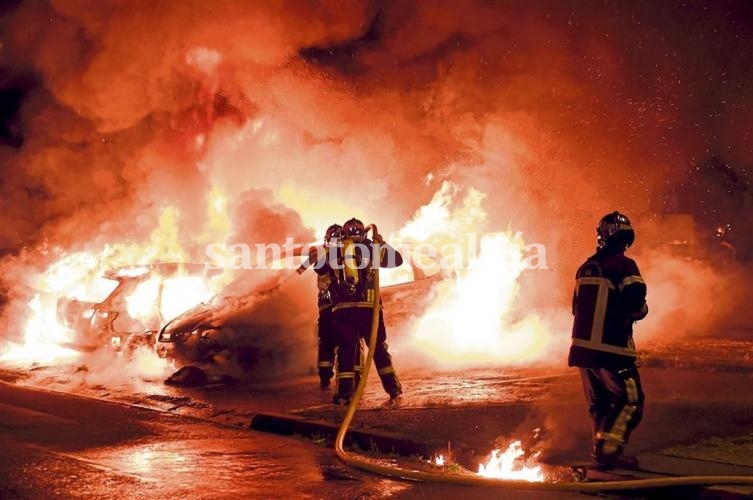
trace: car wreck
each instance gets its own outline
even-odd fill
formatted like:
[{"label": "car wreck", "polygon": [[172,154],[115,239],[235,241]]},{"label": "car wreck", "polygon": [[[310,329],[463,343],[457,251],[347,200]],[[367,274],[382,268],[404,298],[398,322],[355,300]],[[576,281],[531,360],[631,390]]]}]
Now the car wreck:
[{"label": "car wreck", "polygon": [[202,264],[190,263],[160,263],[148,265],[121,267],[107,271],[93,280],[94,285],[74,297],[68,296],[57,298],[57,322],[70,330],[70,341],[64,346],[75,350],[88,352],[107,347],[120,351],[130,352],[139,346],[153,346],[156,334],[166,321],[212,296],[213,280],[219,276],[218,271],[206,270]]},{"label": "car wreck", "polygon": [[[299,360],[310,360],[306,366],[313,364],[315,348],[316,302],[313,272],[300,277],[291,269],[244,270],[228,285],[209,301],[199,304],[170,320],[162,327],[157,336],[155,346],[158,355],[175,361],[176,367],[192,365],[208,368],[227,363],[246,372],[272,371],[279,374],[292,371]],[[402,268],[381,271],[383,275],[381,291],[385,309],[388,329],[398,329],[420,314],[421,307],[430,301],[433,283],[448,277],[436,262],[418,254],[415,259],[407,259]]]}]

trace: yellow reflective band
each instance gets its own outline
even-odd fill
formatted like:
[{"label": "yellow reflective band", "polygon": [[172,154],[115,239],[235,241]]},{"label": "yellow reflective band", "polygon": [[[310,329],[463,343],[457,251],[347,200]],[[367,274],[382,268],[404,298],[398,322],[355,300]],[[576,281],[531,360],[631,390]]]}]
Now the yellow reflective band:
[{"label": "yellow reflective band", "polygon": [[396,373],[393,367],[391,366],[387,366],[389,367],[385,367],[378,370],[378,375],[384,375]]},{"label": "yellow reflective band", "polygon": [[612,427],[610,434],[615,440],[622,444],[623,443],[627,425],[636,409],[636,407],[632,404],[628,404],[623,407]]},{"label": "yellow reflective band", "polygon": [[631,275],[624,278],[621,282],[619,286],[619,290],[622,291],[626,287],[632,284],[639,283],[645,285],[645,282],[641,276],[637,275]]},{"label": "yellow reflective band", "polygon": [[320,368],[324,368],[331,367],[333,366],[331,362],[319,362],[317,366]]},{"label": "yellow reflective band", "polygon": [[632,378],[625,379],[625,388],[628,401],[623,407],[608,433],[602,431],[602,439],[613,441],[623,444],[628,424],[637,409],[638,395],[638,390],[636,381]]},{"label": "yellow reflective band", "polygon": [[602,446],[602,453],[605,455],[612,455],[616,454],[619,450],[619,444],[611,442],[605,442]]},{"label": "yellow reflective band", "polygon": [[341,372],[337,374],[337,379],[346,379],[355,378],[355,372]]},{"label": "yellow reflective band", "polygon": [[572,345],[594,350],[606,352],[631,357],[636,357],[636,352],[633,346],[626,348],[598,342],[593,342],[582,339],[572,338]]},{"label": "yellow reflective band", "polygon": [[604,446],[605,450],[608,448],[610,454],[615,452],[619,449],[618,445],[614,451],[611,451],[615,444],[620,445],[624,444],[628,424],[637,410],[637,404],[639,396],[637,384],[634,378],[627,378],[625,381],[625,389],[628,402],[623,407],[614,422],[609,432],[598,432],[596,435],[598,439],[602,439],[610,444]]},{"label": "yellow reflective band", "polygon": [[362,371],[362,367],[360,365],[356,365],[354,368],[354,369],[356,372],[360,372]]},{"label": "yellow reflective band", "polygon": [[582,284],[587,285],[598,285],[596,286],[606,285],[610,289],[614,290],[616,289],[613,283],[609,279],[602,277],[582,277],[577,279],[577,286]]},{"label": "yellow reflective band", "polygon": [[633,378],[629,378],[625,380],[626,385],[626,389],[628,397],[628,401],[634,404],[638,402],[638,391],[636,382]]},{"label": "yellow reflective band", "polygon": [[374,306],[373,301],[369,302],[365,301],[359,301],[357,302],[344,302],[340,303],[333,307],[333,312],[349,308],[371,308]]},{"label": "yellow reflective band", "polygon": [[582,277],[577,280],[578,284],[578,289],[581,285],[592,286],[597,286],[597,294],[592,325],[591,324],[590,340],[600,344],[602,339],[606,313],[609,289],[614,289],[614,286],[609,279],[601,277]]},{"label": "yellow reflective band", "polygon": [[[603,337],[609,289],[611,282],[605,278],[599,285],[595,307],[594,318],[591,331],[590,340],[594,342],[601,342]],[[604,285],[606,281],[607,286]]]},{"label": "yellow reflective band", "polygon": [[604,431],[598,431],[595,436],[597,439],[612,443],[623,444],[623,440],[614,434]]}]

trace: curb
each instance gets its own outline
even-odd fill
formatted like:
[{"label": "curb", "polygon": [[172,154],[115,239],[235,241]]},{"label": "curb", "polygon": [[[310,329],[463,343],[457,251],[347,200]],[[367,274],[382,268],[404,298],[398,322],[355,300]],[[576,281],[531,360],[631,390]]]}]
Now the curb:
[{"label": "curb", "polygon": [[[345,444],[349,446],[357,446],[363,450],[410,457],[418,456],[428,459],[439,453],[446,453],[449,444],[437,443],[419,443],[397,434],[379,431],[369,431],[350,429],[345,438]],[[340,425],[325,421],[310,419],[283,413],[260,413],[253,416],[248,427],[254,430],[288,436],[296,434],[309,438],[319,439],[323,438],[330,442],[334,442]],[[694,487],[676,488],[671,492],[681,494],[681,498],[690,498],[722,500],[733,500],[751,498],[750,493],[734,486],[718,485],[700,488]],[[477,452],[462,446],[453,446],[452,451],[453,461],[471,470],[478,466]],[[626,470],[620,473],[603,474],[601,480],[634,479],[640,478],[641,473],[631,474]],[[669,490],[657,489],[655,493],[670,493]],[[657,473],[654,477],[665,475]],[[670,476],[675,474],[665,474]]]},{"label": "curb", "polygon": [[[356,446],[366,451],[376,451],[386,454],[395,454],[408,457],[415,456],[430,457],[443,449],[447,445],[422,443],[415,442],[400,435],[391,433],[350,429],[347,434],[345,440],[345,445]],[[279,413],[258,413],[252,418],[249,427],[255,430],[283,435],[291,435],[296,434],[305,436],[309,438],[324,438],[330,441],[334,442],[340,426],[329,422]]]}]

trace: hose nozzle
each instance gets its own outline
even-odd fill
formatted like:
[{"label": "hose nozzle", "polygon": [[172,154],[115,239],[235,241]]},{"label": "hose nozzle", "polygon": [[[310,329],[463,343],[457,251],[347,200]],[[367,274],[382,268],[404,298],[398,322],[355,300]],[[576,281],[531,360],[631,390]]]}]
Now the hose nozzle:
[{"label": "hose nozzle", "polygon": [[372,235],[372,239],[374,239],[380,236],[378,232],[378,229],[376,225],[372,223],[365,227],[365,233],[364,237],[371,229]]}]

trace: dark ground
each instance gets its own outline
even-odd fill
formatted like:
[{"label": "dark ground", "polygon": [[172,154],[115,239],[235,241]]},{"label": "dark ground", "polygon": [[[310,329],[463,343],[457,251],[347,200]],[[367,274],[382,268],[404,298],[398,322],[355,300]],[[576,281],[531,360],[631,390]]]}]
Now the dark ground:
[{"label": "dark ground", "polygon": [[[32,371],[4,370],[0,390],[0,437],[4,452],[0,460],[1,498],[181,496],[196,498],[253,497],[362,498],[370,497],[446,498],[462,495],[473,499],[501,493],[451,486],[390,480],[355,471],[340,463],[325,440],[276,436],[247,429],[252,416],[261,412],[276,412],[339,424],[344,411],[329,404],[330,392],[320,390],[315,376],[234,385],[183,389],[134,380],[119,387],[73,383],[69,366],[37,367]],[[396,434],[435,447],[437,453],[457,455],[457,461],[471,468],[484,461],[496,442],[504,447],[512,438],[522,438],[527,449],[541,451],[539,462],[562,465],[587,458],[590,431],[577,373],[560,366],[430,373],[422,371],[401,371],[405,394],[399,408],[385,407],[386,398],[373,373],[353,428]],[[680,474],[753,474],[753,360],[753,342],[696,341],[673,346],[656,346],[641,370],[647,401],[646,414],[629,447],[646,465]],[[724,487],[710,491],[673,492],[683,498],[752,493],[753,488]],[[540,492],[510,492],[510,498],[564,497]],[[30,385],[79,394],[75,396],[31,389]],[[663,499],[674,493],[666,491],[640,494]]]}]

